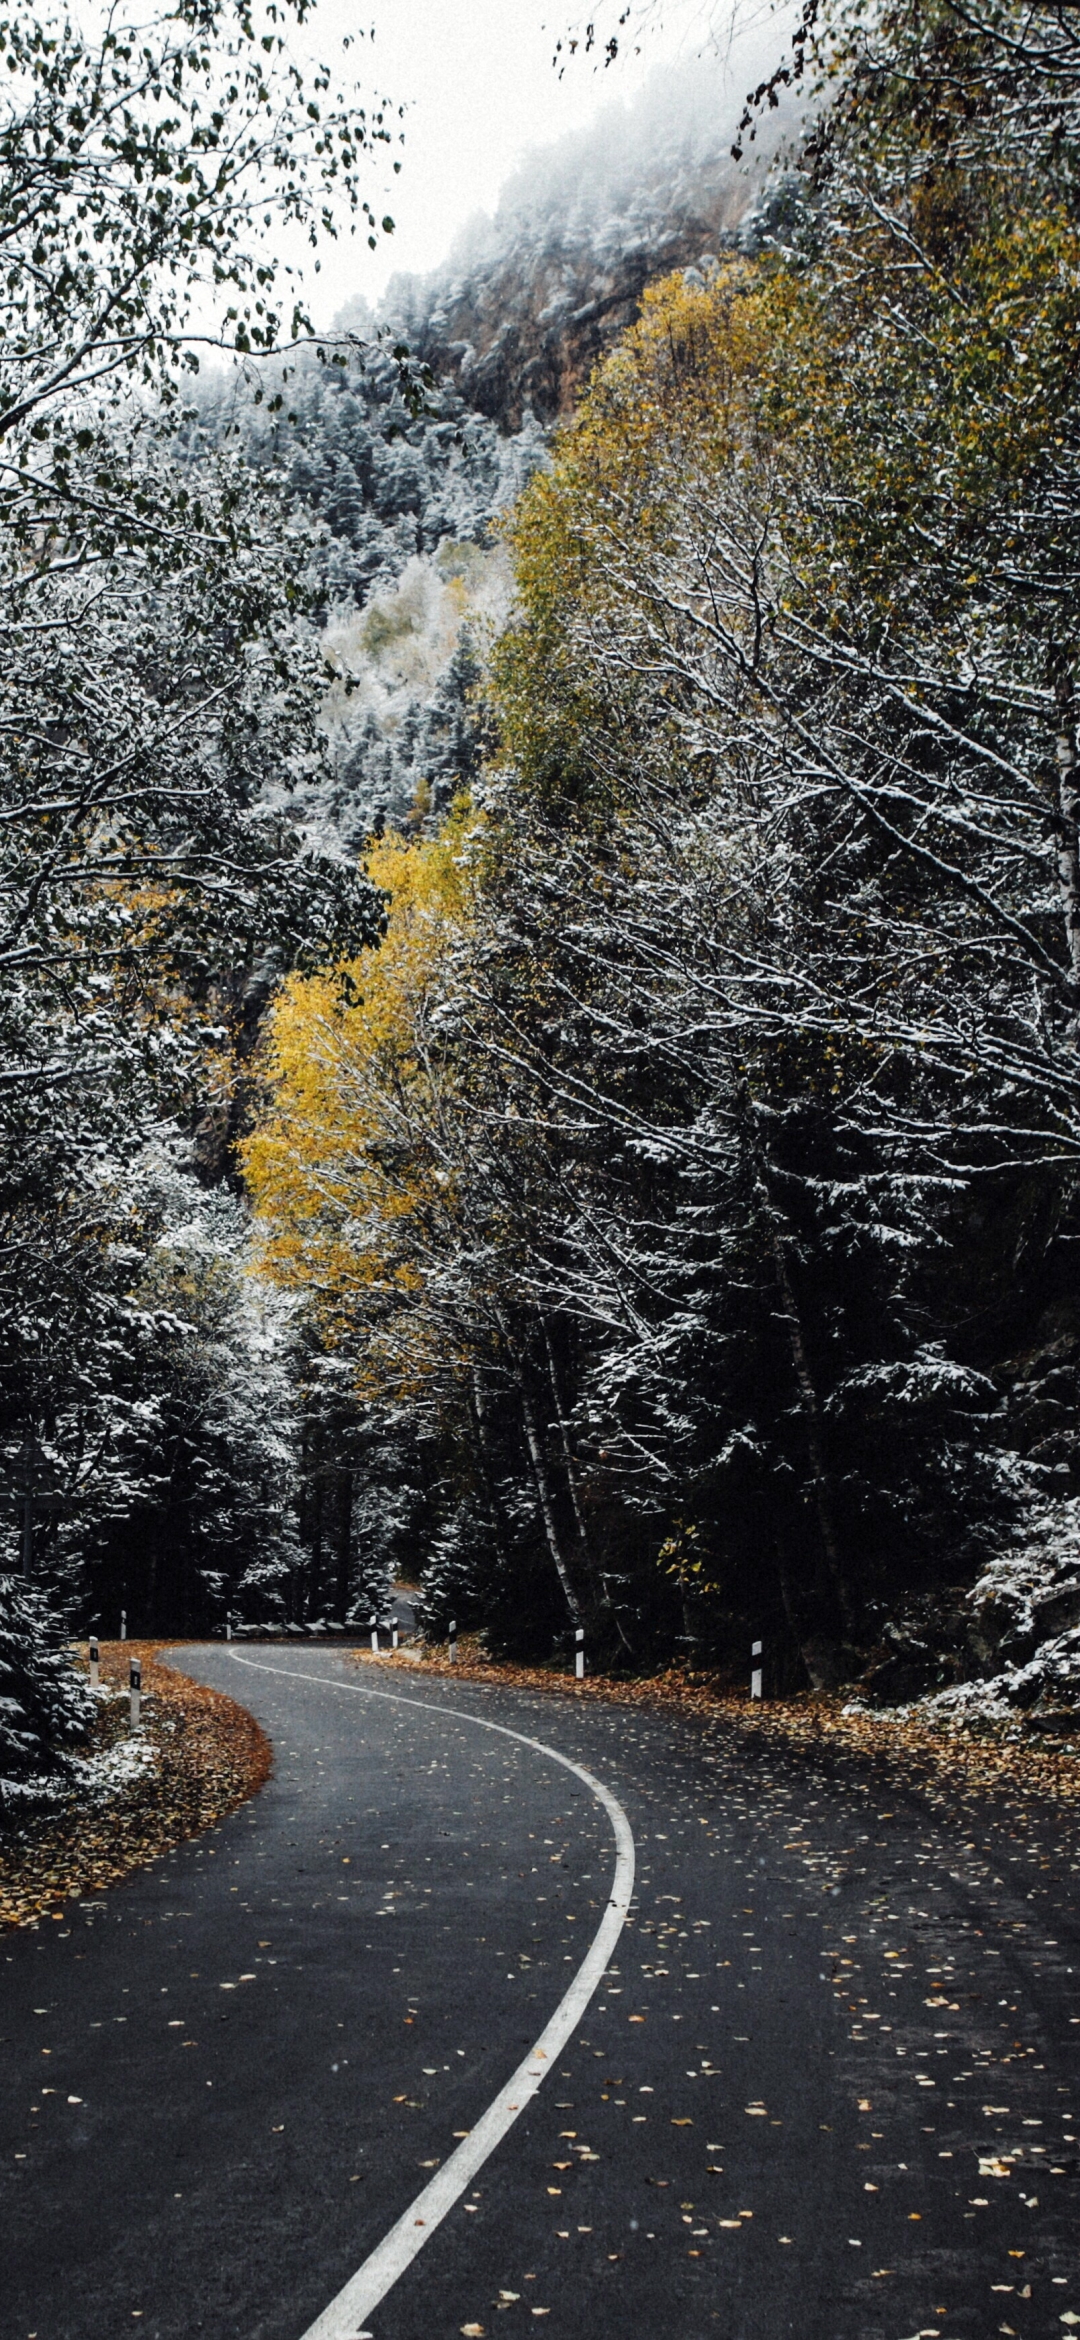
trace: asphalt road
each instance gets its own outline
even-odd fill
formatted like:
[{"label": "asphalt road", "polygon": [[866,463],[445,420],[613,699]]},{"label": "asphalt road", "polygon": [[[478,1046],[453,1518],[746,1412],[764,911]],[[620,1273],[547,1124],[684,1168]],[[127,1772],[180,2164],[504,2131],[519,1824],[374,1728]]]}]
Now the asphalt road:
[{"label": "asphalt road", "polygon": [[[490,2105],[559,2003],[605,1911],[616,1857],[610,1820],[584,1786],[541,1753],[474,1727],[475,1714],[538,1738],[594,1771],[622,1802],[637,1844],[637,1898],[602,1985],[538,2094],[363,2328],[380,2340],[457,2340],[461,2333],[579,2340],[894,2340],[1066,2335],[1080,2324],[1076,2100],[1080,2031],[1077,1823],[1048,1812],[1028,1826],[967,1802],[951,1816],[820,1758],[786,1759],[688,1716],[393,1676],[325,1649],[194,1650],[185,1667],[249,1704],[275,1742],[276,1772],[257,1800],[102,1899],[0,1944],[0,2327],[4,2340],[299,2340]],[[340,1687],[355,1682],[405,1697],[403,1705]]]}]

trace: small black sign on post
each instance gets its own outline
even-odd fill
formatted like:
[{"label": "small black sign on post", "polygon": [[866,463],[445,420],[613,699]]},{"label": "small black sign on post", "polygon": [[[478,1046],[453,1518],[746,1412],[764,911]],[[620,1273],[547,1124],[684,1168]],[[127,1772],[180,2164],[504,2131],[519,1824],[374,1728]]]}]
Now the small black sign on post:
[{"label": "small black sign on post", "polygon": [[449,1652],[449,1661],[452,1665],[457,1662],[457,1621],[453,1618],[449,1623],[448,1632]]},{"label": "small black sign on post", "polygon": [[[750,1695],[752,1700],[759,1701],[763,1698],[763,1670],[760,1664],[752,1665]],[[752,1643],[751,1653],[752,1660],[760,1660],[763,1653],[763,1646],[761,1640],[757,1640]]]},{"label": "small black sign on post", "polygon": [[580,1626],[575,1629],[575,1679],[583,1680],[585,1671],[584,1637],[584,1628]]},{"label": "small black sign on post", "polygon": [[142,1681],[141,1683],[141,1660],[133,1655],[130,1661],[129,1677],[130,1697],[130,1721],[132,1729],[137,1728],[140,1720]]}]

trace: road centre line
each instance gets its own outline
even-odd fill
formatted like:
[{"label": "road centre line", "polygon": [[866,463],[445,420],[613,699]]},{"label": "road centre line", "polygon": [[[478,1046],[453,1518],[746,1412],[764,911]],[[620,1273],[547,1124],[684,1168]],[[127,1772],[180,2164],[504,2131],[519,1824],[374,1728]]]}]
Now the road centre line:
[{"label": "road centre line", "polygon": [[606,1971],[628,1913],[634,1885],[635,1849],[629,1822],[618,1799],[592,1773],[546,1743],[472,1713],[289,1668],[272,1667],[229,1649],[235,1663],[288,1680],[302,1680],[326,1688],[415,1708],[427,1715],[460,1720],[510,1739],[556,1763],[576,1777],[603,1806],[612,1826],[616,1848],[615,1872],[605,1912],[585,1958],[537,2042],[457,2149],[303,2335],[301,2340],[371,2340],[365,2322],[444,2219],[536,2093],[583,2016]]}]

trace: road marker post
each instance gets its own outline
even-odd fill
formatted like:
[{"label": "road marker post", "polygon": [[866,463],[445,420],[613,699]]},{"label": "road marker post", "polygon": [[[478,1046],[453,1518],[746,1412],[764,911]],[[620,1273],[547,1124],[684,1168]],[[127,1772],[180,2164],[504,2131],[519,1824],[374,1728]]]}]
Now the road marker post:
[{"label": "road marker post", "polygon": [[584,1642],[584,1628],[579,1626],[575,1630],[575,1679],[580,1680],[584,1679],[585,1667]]},{"label": "road marker post", "polygon": [[126,1609],[122,1609],[120,1615],[120,1638],[121,1642],[125,1642],[127,1638],[127,1614]]},{"label": "road marker post", "polygon": [[231,1612],[227,1612],[226,1617],[226,1641],[230,1643],[233,1637]]},{"label": "road marker post", "polygon": [[370,1646],[373,1654],[378,1654],[379,1647],[378,1628],[377,1616],[373,1614],[369,1619]]},{"label": "road marker post", "polygon": [[130,1722],[132,1730],[139,1726],[141,1706],[141,1660],[133,1655],[130,1661],[129,1677],[130,1695]]},{"label": "road marker post", "polygon": [[98,1637],[92,1633],[89,1639],[89,1677],[91,1687],[98,1688],[100,1680],[100,1654]]},{"label": "road marker post", "polygon": [[455,1618],[449,1622],[448,1631],[449,1650],[448,1654],[450,1663],[455,1664],[458,1656],[457,1647],[457,1623]]},{"label": "road marker post", "polygon": [[391,1647],[394,1652],[399,1648],[399,1624],[396,1615],[391,1621]]},{"label": "road marker post", "polygon": [[[763,1671],[760,1665],[752,1668],[750,1694],[752,1701],[761,1701],[763,1694]],[[752,1643],[751,1653],[752,1659],[761,1659],[763,1647],[761,1640],[757,1640]]]}]

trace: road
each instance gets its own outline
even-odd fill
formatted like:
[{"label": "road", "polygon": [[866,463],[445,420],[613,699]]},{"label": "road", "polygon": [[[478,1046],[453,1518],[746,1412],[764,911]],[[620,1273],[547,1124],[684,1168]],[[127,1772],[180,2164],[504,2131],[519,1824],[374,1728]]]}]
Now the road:
[{"label": "road", "polygon": [[277,1769],[258,1799],[101,1899],[0,1944],[0,2016],[5,2076],[0,2124],[0,2327],[4,2340],[300,2340],[496,2102],[579,1972],[611,1896],[617,1852],[610,1815],[582,1781],[537,1748],[476,1726],[492,1720],[584,1765],[619,1800],[637,1849],[636,1897],[598,1988],[543,2083],[398,2280],[354,2329],[388,2340],[543,2333],[550,2340],[909,2340],[915,2335],[1062,2337],[1080,2324],[1076,2101],[1080,2029],[1077,1823],[1049,1813],[1026,1829],[990,1807],[951,1818],[823,1756],[789,1758],[697,1716],[413,1678],[329,1650],[243,1647],[186,1652],[185,1670],[242,1698],[273,1738]]}]

